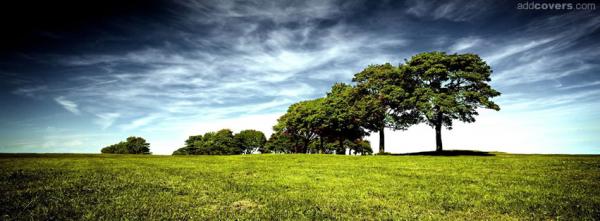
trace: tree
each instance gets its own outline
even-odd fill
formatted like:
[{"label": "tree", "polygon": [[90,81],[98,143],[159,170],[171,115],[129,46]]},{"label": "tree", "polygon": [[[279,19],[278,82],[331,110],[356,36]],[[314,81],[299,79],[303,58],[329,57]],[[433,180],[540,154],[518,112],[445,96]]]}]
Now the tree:
[{"label": "tree", "polygon": [[363,127],[374,132],[379,132],[379,153],[385,152],[385,136],[384,132],[385,128],[390,128],[394,130],[404,130],[411,126],[419,122],[418,113],[415,109],[415,99],[411,96],[417,82],[412,76],[405,74],[403,66],[396,67],[388,63],[381,65],[371,65],[354,76],[353,80],[356,84],[357,96],[360,96],[357,100],[356,106],[360,108],[363,115]]},{"label": "tree", "polygon": [[358,139],[353,141],[349,140],[344,141],[349,148],[351,150],[355,153],[353,154],[369,155],[373,153],[370,143],[368,140]]},{"label": "tree", "polygon": [[194,144],[197,142],[201,142],[203,137],[201,136],[203,135],[197,135],[193,136],[189,136],[187,140],[185,141],[186,147],[194,147]]},{"label": "tree", "polygon": [[293,151],[291,150],[297,149],[295,148],[293,140],[291,136],[284,133],[278,132],[272,133],[265,145],[265,152],[284,153],[289,153]]},{"label": "tree", "polygon": [[127,147],[125,142],[119,142],[119,143],[111,145],[101,149],[101,153],[122,154],[124,154],[128,153]]},{"label": "tree", "polygon": [[195,150],[197,150],[197,148],[196,148],[183,147],[176,150],[171,154],[174,155],[195,155]]},{"label": "tree", "polygon": [[185,142],[186,145],[184,147],[180,148],[173,152],[173,155],[194,155],[199,154],[199,148],[201,145],[203,141],[203,136],[201,135],[196,135],[192,136],[189,136],[187,140]]},{"label": "tree", "polygon": [[150,144],[146,142],[146,140],[141,137],[136,137],[132,136],[127,138],[125,142],[119,142],[118,144],[114,144],[101,149],[101,153],[127,154],[150,154],[150,150],[149,148]]},{"label": "tree", "polygon": [[136,154],[147,154],[150,152],[149,148],[150,144],[146,142],[146,140],[141,137],[128,137],[126,142],[129,153]]},{"label": "tree", "polygon": [[250,129],[248,130],[244,130],[234,136],[240,147],[243,153],[247,154],[256,151],[264,152],[264,146],[267,140],[263,132],[255,130]]},{"label": "tree", "polygon": [[233,132],[228,129],[222,129],[213,134],[207,133],[205,136],[209,135],[209,137],[203,144],[202,149],[208,149],[210,154],[223,155],[227,155],[238,154],[242,153],[242,150],[234,137]]},{"label": "tree", "polygon": [[419,113],[431,127],[435,128],[436,136],[436,151],[443,151],[441,130],[443,126],[448,129],[452,129],[452,120],[458,120],[469,123],[475,122],[475,116],[478,115],[477,108],[486,108],[496,110],[500,110],[499,106],[490,99],[502,94],[494,89],[487,83],[491,80],[490,76],[492,72],[491,68],[477,54],[452,54],[448,55],[442,52],[431,52],[418,54],[414,56],[404,64],[404,69],[407,74],[414,77],[418,80],[417,87],[413,93],[416,103],[416,107]]},{"label": "tree", "polygon": [[235,139],[232,131],[228,129],[223,129],[216,132],[208,132],[203,135],[190,136],[186,141],[186,146],[178,149],[172,153],[174,155],[225,155],[238,154],[242,153],[242,149],[240,145],[236,139]]},{"label": "tree", "polygon": [[318,139],[316,139],[312,141],[309,145],[309,147],[311,151],[310,153],[319,153],[330,154],[339,147],[339,143],[338,143],[333,140],[329,139],[325,137],[321,137]]},{"label": "tree", "polygon": [[364,114],[356,107],[354,98],[356,98],[353,93],[355,92],[352,86],[342,83],[335,83],[330,91],[322,103],[322,115],[321,124],[316,124],[320,126],[317,131],[321,131],[321,138],[326,137],[338,141],[339,149],[344,150],[344,140],[354,140],[362,138],[366,133],[361,126]]},{"label": "tree", "polygon": [[286,113],[278,119],[277,123],[273,128],[276,133],[284,134],[290,138],[294,144],[294,148],[291,152],[298,153],[307,153],[309,143],[318,136],[318,126],[320,123],[321,110],[320,109],[324,98],[317,99],[299,102],[291,105]]}]

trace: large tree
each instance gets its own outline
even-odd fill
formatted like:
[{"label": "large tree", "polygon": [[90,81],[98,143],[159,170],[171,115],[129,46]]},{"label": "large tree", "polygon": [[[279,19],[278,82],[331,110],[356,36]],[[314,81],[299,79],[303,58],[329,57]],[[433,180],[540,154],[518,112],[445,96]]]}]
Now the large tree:
[{"label": "large tree", "polygon": [[496,110],[500,110],[499,106],[490,99],[502,94],[494,89],[487,83],[491,80],[490,76],[492,72],[491,68],[477,54],[448,54],[441,52],[430,52],[426,53],[417,54],[407,61],[403,67],[406,74],[413,77],[418,80],[417,87],[413,94],[421,117],[423,117],[429,125],[435,128],[436,138],[436,151],[443,151],[441,130],[443,126],[448,129],[452,129],[452,120],[458,120],[469,123],[475,122],[475,116],[478,115],[477,108],[486,108]]},{"label": "large tree", "polygon": [[388,63],[381,65],[371,65],[354,76],[353,82],[356,82],[356,89],[358,97],[356,105],[363,114],[363,127],[374,132],[379,132],[379,153],[385,152],[385,128],[390,128],[394,130],[404,130],[413,125],[419,122],[418,113],[415,109],[415,101],[412,95],[416,84],[416,80],[413,76],[405,74],[403,66],[397,67]]}]

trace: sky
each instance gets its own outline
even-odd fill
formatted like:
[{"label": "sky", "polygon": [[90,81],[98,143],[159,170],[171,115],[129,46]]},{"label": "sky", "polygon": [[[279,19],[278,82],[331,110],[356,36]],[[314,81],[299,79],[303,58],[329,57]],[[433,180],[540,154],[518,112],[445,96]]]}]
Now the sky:
[{"label": "sky", "polygon": [[[269,135],[277,119],[292,103],[324,96],[335,82],[350,83],[353,75],[371,64],[400,64],[418,52],[478,53],[493,69],[491,86],[503,94],[494,99],[502,110],[479,110],[478,122],[467,124],[455,122],[454,129],[442,131],[445,148],[530,153],[600,154],[600,10],[518,10],[517,5],[526,1],[480,1],[474,0],[436,1],[341,1],[336,0],[270,1],[185,0],[81,1],[41,1],[26,0],[1,4],[0,26],[3,30],[0,40],[0,152],[57,152],[98,153],[102,147],[124,140],[129,136],[142,136],[150,143],[153,154],[168,154],[182,146],[188,136],[226,128],[234,130],[257,129]],[[386,150],[394,153],[435,150],[435,131],[424,123],[403,131],[386,131]],[[369,137],[375,152],[378,144],[377,133]],[[575,5],[577,1],[561,1]]]}]

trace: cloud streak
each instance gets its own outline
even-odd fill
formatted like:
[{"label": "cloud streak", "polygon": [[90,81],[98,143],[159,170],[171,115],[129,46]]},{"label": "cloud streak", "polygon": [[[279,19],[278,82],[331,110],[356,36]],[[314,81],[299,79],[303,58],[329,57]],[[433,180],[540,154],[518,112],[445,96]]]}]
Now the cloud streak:
[{"label": "cloud streak", "polygon": [[74,114],[79,115],[80,113],[78,106],[75,102],[68,100],[63,96],[58,96],[60,97],[56,97],[54,100],[66,110]]}]

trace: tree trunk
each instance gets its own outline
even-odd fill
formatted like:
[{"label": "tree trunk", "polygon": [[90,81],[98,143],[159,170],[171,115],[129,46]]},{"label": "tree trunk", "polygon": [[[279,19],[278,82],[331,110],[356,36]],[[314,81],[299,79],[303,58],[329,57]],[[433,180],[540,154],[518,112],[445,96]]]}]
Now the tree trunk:
[{"label": "tree trunk", "polygon": [[309,150],[308,146],[310,141],[309,139],[305,139],[304,144],[303,151],[304,153],[308,153],[309,151]]},{"label": "tree trunk", "polygon": [[441,114],[438,114],[438,118],[435,126],[436,136],[436,151],[440,152],[443,151],[442,138],[441,129],[442,131],[442,119]]},{"label": "tree trunk", "polygon": [[319,138],[320,142],[319,153],[323,153],[321,152],[325,149],[323,147],[324,145],[323,138],[321,137]]},{"label": "tree trunk", "polygon": [[381,129],[379,131],[379,153],[384,153],[385,151],[385,138],[384,131],[385,127],[381,127]]},{"label": "tree trunk", "polygon": [[339,148],[340,150],[344,150],[345,152],[345,149],[343,143],[343,139],[338,139],[339,144]]},{"label": "tree trunk", "polygon": [[298,141],[296,138],[294,146],[294,153],[298,153]]}]

